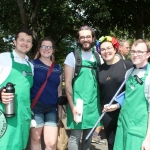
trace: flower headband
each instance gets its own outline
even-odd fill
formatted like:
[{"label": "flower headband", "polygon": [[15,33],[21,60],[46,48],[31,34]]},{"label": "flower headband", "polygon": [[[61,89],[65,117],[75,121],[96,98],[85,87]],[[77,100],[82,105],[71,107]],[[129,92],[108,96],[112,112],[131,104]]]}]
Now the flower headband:
[{"label": "flower headband", "polygon": [[118,49],[119,47],[119,43],[116,38],[109,36],[101,36],[103,37],[99,38],[100,39],[96,41],[96,48],[97,52],[100,52],[100,46],[103,42],[108,41],[106,42],[111,42],[115,49]]}]

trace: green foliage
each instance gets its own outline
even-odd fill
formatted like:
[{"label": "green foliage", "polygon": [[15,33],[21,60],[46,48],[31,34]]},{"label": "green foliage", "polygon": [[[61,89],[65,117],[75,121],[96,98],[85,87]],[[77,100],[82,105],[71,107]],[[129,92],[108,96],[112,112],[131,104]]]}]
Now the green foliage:
[{"label": "green foliage", "polygon": [[[55,53],[56,61],[62,64],[68,51],[68,47],[74,47],[76,40],[76,34],[79,27],[83,25],[88,25],[92,27],[96,32],[97,37],[101,37],[103,35],[112,35],[120,39],[133,39],[145,37],[146,39],[150,37],[150,10],[149,8],[150,4],[150,0],[131,0],[133,1],[125,0],[85,0],[40,0],[0,0],[0,13],[1,11],[0,20],[0,51],[11,51],[13,44],[13,38],[15,33],[21,28],[29,28],[33,30],[34,38],[34,45],[29,55],[32,60],[37,50],[37,46],[38,42],[42,37],[47,36],[51,36],[55,40],[56,44],[56,51]],[[3,39],[5,39],[5,43]]]}]

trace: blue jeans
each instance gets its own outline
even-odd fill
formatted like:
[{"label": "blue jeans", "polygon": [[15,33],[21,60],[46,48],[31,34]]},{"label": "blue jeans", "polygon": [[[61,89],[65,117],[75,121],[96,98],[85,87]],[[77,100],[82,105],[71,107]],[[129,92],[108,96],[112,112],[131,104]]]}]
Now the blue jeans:
[{"label": "blue jeans", "polygon": [[36,128],[42,127],[45,126],[57,126],[58,124],[58,109],[57,105],[53,105],[51,106],[44,104],[40,102],[37,102],[35,106],[32,111],[34,112],[34,118],[37,124]]}]

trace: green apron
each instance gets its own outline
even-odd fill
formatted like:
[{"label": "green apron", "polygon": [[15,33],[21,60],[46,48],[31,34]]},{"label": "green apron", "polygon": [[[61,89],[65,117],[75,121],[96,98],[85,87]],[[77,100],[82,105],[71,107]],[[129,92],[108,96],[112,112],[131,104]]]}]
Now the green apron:
[{"label": "green apron", "polygon": [[148,65],[147,70],[145,73],[143,78],[140,79],[144,82],[143,83],[141,86],[135,79],[135,77],[131,76],[129,78],[126,85],[125,100],[121,109],[118,121],[118,126],[115,140],[114,149],[115,150],[141,150],[141,146],[143,141],[145,138],[148,126],[148,103],[145,97],[144,90],[146,76],[147,76],[150,69],[150,65]]},{"label": "green apron", "polygon": [[75,107],[76,105],[76,100],[79,98],[83,100],[83,109],[82,122],[81,122],[77,124],[74,121],[73,117],[72,112],[69,105],[68,104],[67,117],[67,126],[72,129],[88,129],[93,127],[100,115],[100,96],[98,86],[98,81],[97,81],[95,76],[96,74],[96,70],[93,69],[93,72],[91,68],[86,68],[89,66],[97,67],[96,61],[94,62],[93,62],[86,60],[82,60],[82,66],[88,66],[86,67],[82,67],[78,76],[74,83],[73,88],[73,102]]},{"label": "green apron", "polygon": [[[0,140],[0,149],[3,150],[21,150],[25,149],[28,141],[28,137],[30,128],[31,112],[30,107],[30,89],[33,83],[33,77],[31,67],[30,65],[22,64],[19,63],[14,61],[14,58],[12,53],[11,52],[12,62],[12,68],[10,73],[6,80],[5,80],[1,86],[5,86],[7,82],[13,82],[11,83],[15,84],[15,116],[11,118],[7,118],[8,127],[7,128],[6,132]],[[3,112],[4,110],[4,104],[1,103],[0,106],[0,108]]]}]

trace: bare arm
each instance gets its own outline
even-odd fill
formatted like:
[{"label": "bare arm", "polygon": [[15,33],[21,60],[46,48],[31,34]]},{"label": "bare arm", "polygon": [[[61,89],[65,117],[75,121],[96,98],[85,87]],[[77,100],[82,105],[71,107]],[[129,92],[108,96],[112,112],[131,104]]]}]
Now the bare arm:
[{"label": "bare arm", "polygon": [[74,117],[74,121],[76,122],[76,115],[77,113],[80,114],[77,110],[75,106],[74,107],[73,98],[73,93],[72,84],[72,80],[74,69],[71,67],[67,65],[66,64],[64,68],[65,78],[65,86],[66,94],[70,107],[72,111],[72,113]]},{"label": "bare arm", "polygon": [[66,94],[69,104],[72,110],[74,106],[72,97],[73,95],[72,86],[72,82],[73,70],[74,72],[73,68],[67,65],[66,64],[64,68],[65,82],[65,88]]},{"label": "bare arm", "polygon": [[148,123],[148,127],[146,136],[142,144],[142,150],[150,150],[150,114],[149,112]]},{"label": "bare arm", "polygon": [[[60,83],[58,87],[58,97],[62,96],[62,75],[60,75]],[[59,120],[62,120],[62,106],[59,105],[58,107],[59,109],[58,108],[59,114]]]}]

